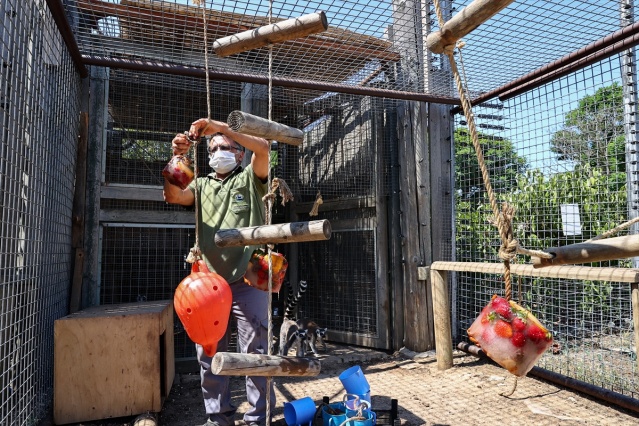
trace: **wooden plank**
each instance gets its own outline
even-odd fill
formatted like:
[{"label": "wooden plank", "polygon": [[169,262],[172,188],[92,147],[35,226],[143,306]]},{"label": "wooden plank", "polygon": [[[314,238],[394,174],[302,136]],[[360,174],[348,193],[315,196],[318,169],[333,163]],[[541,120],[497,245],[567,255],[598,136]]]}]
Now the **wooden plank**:
[{"label": "wooden plank", "polygon": [[[162,351],[167,362],[174,363],[173,345],[161,347],[161,333],[173,334],[173,325],[161,323],[173,317],[172,301],[161,301],[115,305],[96,306],[56,320],[54,324],[54,422],[60,424],[135,415],[147,412],[159,412],[167,390],[160,387],[162,383],[172,383],[174,373],[165,371],[160,364]],[[173,339],[165,339],[165,344]]]},{"label": "wooden plank", "polygon": [[331,238],[331,226],[329,220],[315,220],[315,221],[278,224],[267,225],[234,229],[222,229],[217,231],[215,237],[215,244],[219,247],[232,247],[273,243],[286,243],[316,241],[327,240]]},{"label": "wooden plank", "polygon": [[609,238],[588,242],[573,244],[561,247],[554,247],[543,250],[554,255],[551,259],[532,257],[531,260],[535,268],[540,268],[555,265],[573,264],[588,263],[629,258],[639,256],[639,235],[628,235],[624,236]]},{"label": "wooden plank", "polygon": [[211,370],[215,375],[237,376],[316,376],[320,373],[321,367],[319,359],[298,357],[280,356],[257,354],[247,354],[237,353],[219,352],[215,354],[211,363]]},{"label": "wooden plank", "polygon": [[[513,274],[525,276],[568,279],[634,283],[639,281],[639,269],[634,269],[575,266],[555,266],[539,269],[534,268],[533,265],[511,264],[510,269]],[[431,269],[443,271],[473,272],[497,274],[503,274],[503,263],[457,262],[450,262],[438,261],[431,264]]]},{"label": "wooden plank", "polygon": [[510,4],[514,0],[475,0],[468,5],[445,23],[441,30],[428,35],[426,39],[426,45],[433,53],[442,53],[447,46],[454,45],[457,41],[465,36]]},{"label": "wooden plank", "polygon": [[84,228],[85,223],[86,189],[87,157],[88,143],[88,112],[80,112],[80,126],[78,140],[76,160],[75,185],[72,213],[72,247],[77,249],[83,247],[85,229]]},{"label": "wooden plank", "polygon": [[145,201],[164,201],[163,194],[163,188],[160,186],[155,187],[141,186],[126,186],[102,185],[100,189],[100,197],[104,199],[136,200]]},{"label": "wooden plank", "polygon": [[326,31],[328,28],[328,22],[325,13],[321,11],[293,18],[257,28],[244,31],[240,33],[218,39],[214,41],[213,48],[217,55],[223,57],[267,46],[269,44],[274,44],[305,37],[309,35]]},{"label": "wooden plank", "polygon": [[130,210],[108,209],[104,209],[100,211],[100,221],[103,223],[115,222],[116,223],[156,223],[179,224],[195,224],[194,212],[185,211],[146,211]]},{"label": "wooden plank", "polygon": [[[370,196],[364,196],[362,197],[355,197],[347,199],[333,200],[323,200],[323,204],[320,206],[319,211],[333,211],[353,209],[357,209],[372,208],[376,207],[375,198]],[[305,214],[310,212],[315,202],[297,202],[293,208],[295,212]]]},{"label": "wooden plank", "polygon": [[84,269],[84,250],[81,248],[76,248],[75,250],[74,269],[71,290],[69,309],[70,313],[74,313],[80,310],[81,301],[82,285],[82,281]]},{"label": "wooden plank", "polygon": [[435,330],[434,329],[436,354],[438,368],[441,370],[452,368],[453,364],[453,355],[452,351],[453,347],[452,341],[451,314],[449,299],[448,284],[448,275],[447,271],[431,269],[431,280]]}]

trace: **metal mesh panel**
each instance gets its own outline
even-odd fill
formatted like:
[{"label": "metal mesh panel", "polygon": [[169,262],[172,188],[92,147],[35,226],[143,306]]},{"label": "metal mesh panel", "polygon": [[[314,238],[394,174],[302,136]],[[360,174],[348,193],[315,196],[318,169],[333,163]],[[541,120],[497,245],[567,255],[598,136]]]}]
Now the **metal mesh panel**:
[{"label": "metal mesh panel", "polygon": [[376,247],[373,230],[359,229],[355,230],[333,231],[330,241],[301,245],[299,258],[301,277],[309,283],[306,293],[299,304],[299,317],[310,318],[323,327],[327,327],[331,330],[360,334],[368,336],[377,336],[376,264]]},{"label": "metal mesh panel", "polygon": [[[498,200],[508,202],[516,208],[514,226],[515,236],[523,247],[534,249],[557,247],[588,240],[635,216],[636,212],[626,196],[637,177],[631,170],[633,158],[635,116],[624,109],[636,103],[634,76],[623,67],[623,56],[615,56],[505,102],[476,108],[478,123],[490,125],[480,129],[488,167]],[[606,282],[516,277],[513,283],[513,299],[521,301],[553,332],[556,345],[542,357],[539,366],[637,398],[637,371],[632,333],[629,284]],[[487,217],[492,215],[477,168],[474,150],[468,148],[468,139],[463,116],[456,117],[456,201],[457,261],[499,261],[497,254],[501,242],[496,228],[487,223]],[[459,336],[466,338],[466,329],[494,293],[504,295],[504,284],[501,278],[458,272],[457,299]],[[591,266],[630,267],[633,262],[627,259],[597,262]],[[518,261],[530,261],[522,255]],[[632,229],[619,234],[635,233]]]},{"label": "metal mesh panel", "polygon": [[[101,279],[100,304],[113,304],[143,301],[172,300],[176,286],[190,273],[190,265],[184,261],[194,242],[194,227],[156,226],[125,226],[111,225],[103,228],[101,263]],[[175,331],[175,358],[191,358],[195,356],[194,345],[185,333],[177,314],[174,319]]]},{"label": "metal mesh panel", "polygon": [[53,322],[67,313],[72,266],[71,227],[79,107],[80,81],[44,1],[0,1],[0,116],[2,120],[2,142],[0,146],[0,343],[0,424],[21,425],[35,424],[44,417],[52,399],[53,375]]}]

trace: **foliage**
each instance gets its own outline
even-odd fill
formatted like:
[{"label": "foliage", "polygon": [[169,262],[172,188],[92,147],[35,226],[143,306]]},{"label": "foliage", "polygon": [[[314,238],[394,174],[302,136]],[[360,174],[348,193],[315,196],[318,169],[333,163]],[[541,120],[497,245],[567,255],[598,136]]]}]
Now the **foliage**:
[{"label": "foliage", "polygon": [[623,118],[623,93],[622,86],[614,82],[612,85],[600,88],[594,94],[583,97],[579,102],[577,108],[570,111],[565,115],[563,128],[553,134],[551,141],[551,151],[556,153],[559,160],[570,161],[579,166],[588,165],[592,167],[601,169],[603,173],[607,174],[624,171],[625,158]]},{"label": "foliage", "polygon": [[[511,141],[500,137],[491,136],[480,132],[478,136],[485,162],[490,174],[491,184],[496,193],[508,192],[515,186],[517,177],[527,169],[527,163],[525,158],[518,155]],[[455,130],[455,174],[457,191],[463,200],[478,202],[485,189],[475,150],[470,136],[465,128],[460,128]]]}]

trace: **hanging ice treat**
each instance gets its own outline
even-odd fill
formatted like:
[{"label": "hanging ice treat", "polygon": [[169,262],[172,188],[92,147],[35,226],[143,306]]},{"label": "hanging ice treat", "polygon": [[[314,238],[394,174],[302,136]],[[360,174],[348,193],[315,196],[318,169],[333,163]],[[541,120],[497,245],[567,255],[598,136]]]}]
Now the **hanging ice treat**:
[{"label": "hanging ice treat", "polygon": [[[251,258],[246,272],[244,278],[245,283],[264,291],[268,291],[269,267],[268,263],[269,259],[269,255],[261,249],[256,249]],[[288,265],[286,258],[282,254],[271,251],[272,275],[272,293],[278,293],[284,280]]]},{"label": "hanging ice treat", "polygon": [[481,348],[493,360],[516,376],[525,376],[552,343],[552,335],[531,313],[516,303],[494,295],[468,330],[469,338]]},{"label": "hanging ice treat", "polygon": [[162,175],[173,185],[180,187],[182,189],[186,189],[194,177],[194,173],[191,167],[191,160],[182,155],[174,155],[162,171]]},{"label": "hanging ice treat", "polygon": [[209,271],[203,260],[199,260],[192,265],[192,273],[184,278],[178,286],[174,296],[174,304],[175,310],[189,337],[192,341],[201,345],[208,356],[213,356],[216,351],[218,342],[226,333],[232,302],[232,293],[230,287],[224,278],[217,274]]}]

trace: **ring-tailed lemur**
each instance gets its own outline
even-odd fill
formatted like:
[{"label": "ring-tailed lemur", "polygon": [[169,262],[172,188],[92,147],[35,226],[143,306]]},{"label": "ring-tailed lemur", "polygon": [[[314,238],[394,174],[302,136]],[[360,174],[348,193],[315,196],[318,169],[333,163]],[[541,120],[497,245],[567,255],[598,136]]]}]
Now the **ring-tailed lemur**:
[{"label": "ring-tailed lemur", "polygon": [[318,342],[322,347],[322,351],[326,351],[326,343],[325,343],[327,328],[322,328],[318,326],[316,322],[309,319],[304,319],[297,321],[298,329],[306,331],[306,338],[303,345],[307,346],[314,355],[318,356],[319,355],[317,347]]},{"label": "ring-tailed lemur", "polygon": [[307,334],[306,330],[301,330],[294,318],[293,313],[298,302],[306,290],[307,286],[306,281],[300,281],[298,291],[296,295],[292,298],[293,290],[289,283],[287,304],[279,334],[279,355],[284,356],[288,355],[289,350],[294,347],[296,348],[296,356],[300,357],[304,357],[306,352],[305,343],[307,339]]}]

